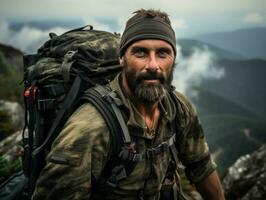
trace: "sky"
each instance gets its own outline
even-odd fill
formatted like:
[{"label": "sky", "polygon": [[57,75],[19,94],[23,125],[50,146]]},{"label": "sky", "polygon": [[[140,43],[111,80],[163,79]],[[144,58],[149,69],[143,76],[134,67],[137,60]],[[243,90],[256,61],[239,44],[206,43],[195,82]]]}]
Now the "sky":
[{"label": "sky", "polygon": [[[192,38],[194,36],[206,33],[231,31],[239,29],[254,27],[266,27],[266,0],[145,0],[98,0],[96,1],[86,0],[0,0],[0,42],[14,46],[26,53],[34,53],[48,38],[49,32],[54,32],[60,34],[72,28],[88,24],[93,25],[94,29],[101,29],[115,32],[122,33],[127,19],[132,16],[133,12],[141,8],[149,9],[147,8],[159,9],[169,14],[174,29],[176,33],[177,38]],[[186,58],[179,54],[178,63],[178,68],[176,68],[174,78],[174,84],[178,90],[187,94],[191,85],[198,85],[204,79],[219,78],[223,77],[225,73],[222,67],[213,65],[215,57],[208,49],[200,51],[196,49],[190,57]],[[41,28],[36,25],[47,21],[54,21],[54,26]],[[14,28],[14,24],[23,24],[19,29]]]},{"label": "sky", "polygon": [[159,9],[169,14],[173,25],[177,33],[177,37],[191,37],[198,34],[221,31],[228,31],[242,28],[266,26],[266,0],[145,0],[99,0],[95,1],[89,0],[47,0],[43,1],[39,0],[0,0],[0,19],[9,22],[13,22],[18,21],[23,22],[27,21],[60,20],[79,20],[84,24],[90,24],[99,29],[104,28],[113,31],[120,32],[122,31],[127,18],[129,18],[134,11],[141,8],[150,8]]}]

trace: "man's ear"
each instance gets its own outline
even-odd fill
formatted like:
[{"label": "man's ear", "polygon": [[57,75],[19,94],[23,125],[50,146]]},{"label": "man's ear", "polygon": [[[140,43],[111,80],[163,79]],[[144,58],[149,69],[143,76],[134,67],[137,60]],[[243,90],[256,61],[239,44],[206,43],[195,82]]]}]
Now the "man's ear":
[{"label": "man's ear", "polygon": [[124,56],[123,56],[119,59],[120,65],[124,66],[124,61],[125,63],[124,58]]}]

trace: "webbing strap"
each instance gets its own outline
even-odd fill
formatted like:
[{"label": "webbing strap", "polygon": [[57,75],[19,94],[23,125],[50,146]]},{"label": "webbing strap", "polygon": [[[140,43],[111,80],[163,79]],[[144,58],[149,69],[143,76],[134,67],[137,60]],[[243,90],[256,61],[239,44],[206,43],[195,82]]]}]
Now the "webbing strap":
[{"label": "webbing strap", "polygon": [[113,188],[117,187],[118,182],[123,179],[127,177],[128,175],[127,173],[124,165],[120,165],[116,166],[112,169],[110,174],[112,175],[106,180],[105,184],[108,186]]},{"label": "webbing strap", "polygon": [[37,102],[37,110],[40,111],[52,110],[56,109],[57,104],[57,100],[55,99],[38,99]]},{"label": "webbing strap", "polygon": [[123,140],[125,144],[129,144],[131,143],[131,139],[127,126],[120,110],[120,109],[117,107],[122,105],[122,101],[118,98],[116,93],[112,91],[108,91],[105,87],[98,85],[100,86],[95,87],[95,90],[100,93],[102,97],[106,99],[110,104],[119,123],[121,127],[123,135]]},{"label": "webbing strap", "polygon": [[131,142],[131,138],[126,124],[121,113],[121,112],[117,106],[115,102],[116,102],[113,96],[114,94],[114,92],[111,93],[110,92],[108,96],[106,96],[107,101],[110,103],[113,110],[118,120],[122,130],[123,134],[124,143],[126,144],[130,144]]},{"label": "webbing strap", "polygon": [[[93,30],[93,26],[91,25],[85,25],[87,26],[78,27],[80,28],[73,29],[62,34],[65,34],[78,31],[87,30]],[[89,29],[85,29],[88,27],[89,27]]]},{"label": "webbing strap", "polygon": [[170,150],[173,158],[176,164],[177,168],[182,169],[183,169],[184,171],[185,167],[178,158],[178,152],[175,146],[176,145],[172,145],[171,147],[170,145]]},{"label": "webbing strap", "polygon": [[92,103],[101,114],[105,121],[109,129],[110,135],[111,133],[112,144],[111,157],[110,161],[106,163],[105,169],[109,169],[107,170],[103,170],[108,173],[110,172],[109,170],[113,168],[117,162],[119,152],[122,145],[122,131],[120,126],[109,103],[102,98],[105,93],[107,94],[107,89],[103,88],[100,94],[99,89],[96,90],[98,87],[91,88],[85,92],[85,93],[81,100],[86,102],[87,101],[91,103]]},{"label": "webbing strap", "polygon": [[[172,145],[170,148],[171,153],[174,160],[176,164],[177,168],[184,170],[185,168],[185,167],[182,163],[178,157],[178,150],[177,150],[175,145]],[[177,114],[174,121],[172,123],[172,130],[173,130],[177,133],[176,137],[177,142],[182,136],[179,128],[180,122],[179,116],[177,116],[181,113],[177,113]],[[170,94],[174,102],[176,108],[180,107],[179,106],[179,101],[173,91],[172,91],[168,94]]]},{"label": "webbing strap", "polygon": [[122,132],[121,127],[115,115],[109,102],[108,102],[103,98],[108,92],[107,88],[103,88],[100,86],[96,86],[98,87],[91,88],[85,92],[84,97],[81,99],[89,102],[93,104],[103,117],[109,129],[111,135],[112,145],[111,153],[111,157],[107,163],[100,177],[96,179],[94,177],[92,186],[93,186],[92,192],[91,199],[96,199],[103,200],[106,194],[114,188],[120,180],[126,178],[128,175],[128,170],[125,166],[120,164],[120,160],[118,156],[123,141],[122,136]]},{"label": "webbing strap", "polygon": [[120,156],[122,160],[128,161],[139,162],[144,160],[148,160],[153,158],[155,156],[164,152],[173,146],[175,140],[175,136],[177,135],[174,134],[167,140],[161,143],[155,147],[151,148],[147,148],[145,152],[143,153],[131,153],[129,150],[125,149],[120,152]]},{"label": "webbing strap", "polygon": [[65,93],[66,92],[65,89],[64,85],[61,83],[57,84],[47,85],[43,86],[44,91],[48,93],[50,96],[57,97]]},{"label": "webbing strap", "polygon": [[68,110],[70,109],[77,97],[81,83],[81,81],[80,77],[77,76],[75,79],[73,84],[69,92],[66,97],[62,108],[58,113],[50,130],[44,142],[37,148],[32,152],[32,155],[33,157],[37,155],[52,139],[55,139],[56,135],[56,131],[58,127],[62,121],[63,117]]},{"label": "webbing strap", "polygon": [[69,51],[65,54],[61,69],[62,70],[62,74],[63,76],[64,82],[68,82],[70,78],[70,69],[74,61],[73,60],[73,56],[75,55],[76,51]]}]

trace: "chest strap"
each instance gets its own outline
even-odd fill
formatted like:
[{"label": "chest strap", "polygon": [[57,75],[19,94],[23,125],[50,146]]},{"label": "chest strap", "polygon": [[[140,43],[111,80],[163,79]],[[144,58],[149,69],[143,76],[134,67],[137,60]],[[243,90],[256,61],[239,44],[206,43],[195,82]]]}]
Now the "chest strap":
[{"label": "chest strap", "polygon": [[169,139],[163,142],[156,146],[151,148],[147,148],[144,153],[134,153],[126,148],[122,147],[122,149],[119,155],[120,156],[122,160],[129,161],[138,162],[140,161],[152,159],[153,157],[162,153],[166,151],[174,144],[175,140],[176,134],[173,134]]}]

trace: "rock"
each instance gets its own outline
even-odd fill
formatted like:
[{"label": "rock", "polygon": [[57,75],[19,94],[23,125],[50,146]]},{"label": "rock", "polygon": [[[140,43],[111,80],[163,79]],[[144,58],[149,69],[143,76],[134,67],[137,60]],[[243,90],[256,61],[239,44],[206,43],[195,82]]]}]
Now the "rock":
[{"label": "rock", "polygon": [[21,138],[22,140],[22,131],[18,131],[13,134],[12,134],[8,137],[7,137],[0,142],[0,185],[6,180],[17,172],[21,170],[22,166],[21,157],[23,154],[23,150],[22,143]]},{"label": "rock", "polygon": [[266,145],[263,145],[259,150],[251,154],[248,154],[239,158],[234,165],[229,168],[227,173],[222,181],[225,194],[227,200],[235,199],[244,200],[266,200]]},{"label": "rock", "polygon": [[11,135],[0,142],[0,155],[4,157],[6,160],[11,162],[17,159],[22,156],[23,151],[22,144],[22,130],[20,130]]},{"label": "rock", "polygon": [[0,111],[7,111],[11,118],[12,126],[16,129],[14,130],[18,130],[22,128],[24,123],[24,112],[22,107],[19,103],[15,102],[11,102],[2,100],[0,100]]}]

